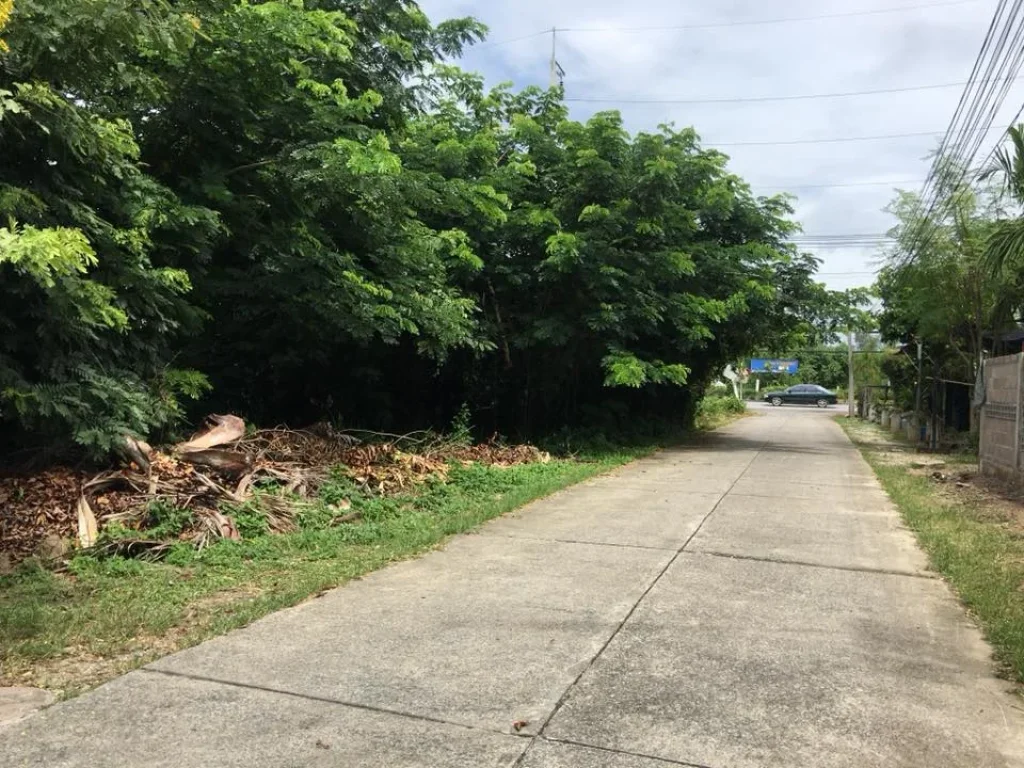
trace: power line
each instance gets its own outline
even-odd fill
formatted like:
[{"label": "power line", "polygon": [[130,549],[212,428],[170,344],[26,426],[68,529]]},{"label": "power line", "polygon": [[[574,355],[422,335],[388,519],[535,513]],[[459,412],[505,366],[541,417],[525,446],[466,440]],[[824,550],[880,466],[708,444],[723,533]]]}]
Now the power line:
[{"label": "power line", "polygon": [[[890,235],[881,233],[856,233],[848,234],[795,235],[787,241],[801,250],[827,250],[850,249],[869,250],[892,244],[894,239]],[[877,270],[869,273],[854,272],[833,274],[877,274]],[[824,275],[829,273],[816,273]]]},{"label": "power line", "polygon": [[[738,141],[724,142],[710,141],[707,145],[711,147],[762,146],[775,146],[861,142],[936,136],[942,136],[944,131],[934,131],[871,135],[863,136],[814,138],[802,139],[754,141]],[[993,126],[990,130],[1004,130],[1007,126]]]},{"label": "power line", "polygon": [[875,275],[879,273],[875,270],[862,270],[860,271],[823,272],[815,272],[813,276],[842,276],[865,275]]},{"label": "power line", "polygon": [[979,0],[951,0],[947,2],[943,2],[858,11],[844,12],[809,16],[754,20],[743,20],[727,22],[716,22],[696,24],[639,26],[633,27],[577,27],[557,28],[558,32],[587,33],[620,32],[631,33],[639,33],[659,31],[685,31],[703,29],[708,29],[818,21],[825,20],[882,15],[926,9],[972,4]]},{"label": "power line", "polygon": [[[1000,146],[998,140],[979,167],[979,172],[985,172],[991,161],[998,151]],[[1014,118],[1010,122],[1010,127],[1016,126],[1024,112],[1024,103],[1015,114]]]},{"label": "power line", "polygon": [[804,244],[811,243],[826,243],[835,242],[839,243],[854,242],[886,242],[893,239],[885,235],[822,235],[811,237],[797,237],[789,238],[789,242]]},{"label": "power line", "polygon": [[495,41],[485,41],[471,47],[466,50],[467,53],[498,46],[506,45],[551,34],[551,28],[546,28],[535,32],[512,38]]},{"label": "power line", "polygon": [[[946,217],[953,202],[948,196],[943,200],[943,191],[958,188],[965,180],[982,141],[977,127],[986,122],[991,125],[1024,61],[1024,25],[1019,23],[1022,0],[1016,0],[1011,8],[1007,9],[1007,0],[1000,0],[973,66],[970,76],[922,188],[908,244],[904,248],[903,265],[913,261],[923,248],[930,244],[941,225],[932,219],[942,203],[937,219],[941,220]],[[950,172],[958,177],[951,185]],[[1001,86],[984,87],[1001,81]],[[1006,54],[1008,42],[1011,55]],[[1015,23],[1017,28],[1010,38]]]},{"label": "power line", "polygon": [[[980,0],[949,0],[951,1],[897,7],[806,16],[755,20],[743,20],[727,22],[717,22],[694,24],[637,26],[633,27],[555,27],[554,32],[571,33],[602,33],[606,32],[639,33],[662,31],[690,31],[694,30],[807,22],[873,16],[972,4]],[[528,34],[496,41],[486,41],[468,49],[468,52],[519,42],[551,34],[553,28],[549,27]]]},{"label": "power line", "polygon": [[712,104],[750,103],[856,97],[870,95],[889,94],[960,87],[972,84],[968,82],[959,82],[856,91],[775,96],[683,99],[632,99],[608,97],[570,97],[563,99],[568,102],[589,103],[608,103],[638,105],[651,104],[689,105]]},{"label": "power line", "polygon": [[792,244],[803,248],[815,248],[819,249],[840,248],[863,248],[868,249],[885,245],[887,241],[875,240],[867,240],[863,241],[809,241],[807,242],[799,241]]},{"label": "power line", "polygon": [[793,184],[789,182],[766,182],[750,183],[750,187],[765,188],[773,188],[785,187],[791,189],[833,188],[854,187],[889,186],[898,185],[916,185],[921,184],[923,180],[919,179],[903,180],[868,182],[837,182],[806,184]]},{"label": "power line", "polygon": [[854,238],[889,238],[890,236],[886,233],[879,233],[827,234],[824,233],[820,234],[798,234],[788,239],[795,240],[811,240],[831,238],[841,238],[845,239]]}]

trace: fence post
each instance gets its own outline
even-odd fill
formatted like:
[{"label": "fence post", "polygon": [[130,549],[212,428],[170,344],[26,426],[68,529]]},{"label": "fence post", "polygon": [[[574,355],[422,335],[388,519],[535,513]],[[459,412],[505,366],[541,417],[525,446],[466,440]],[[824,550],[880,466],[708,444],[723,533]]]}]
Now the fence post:
[{"label": "fence post", "polygon": [[1022,409],[1022,397],[1024,397],[1024,358],[1024,352],[1017,355],[1017,373],[1016,410],[1016,421],[1014,455],[1014,463],[1015,471],[1019,471],[1021,467],[1020,460],[1021,452],[1022,430],[1022,420],[1024,420],[1024,409]]},{"label": "fence post", "polygon": [[[985,424],[985,408],[984,403],[977,409],[978,427],[978,449],[979,471],[984,476],[986,465],[984,454]],[[980,364],[981,366],[981,378],[982,386],[987,388],[989,371],[987,369],[987,360],[982,360]],[[987,396],[987,389],[982,392],[982,396]],[[974,396],[978,397],[977,391]]]}]

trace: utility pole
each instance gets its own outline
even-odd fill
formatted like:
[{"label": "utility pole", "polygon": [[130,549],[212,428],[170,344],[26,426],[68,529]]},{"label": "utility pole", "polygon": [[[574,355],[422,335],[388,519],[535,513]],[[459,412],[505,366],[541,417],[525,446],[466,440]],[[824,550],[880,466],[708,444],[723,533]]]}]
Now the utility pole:
[{"label": "utility pole", "polygon": [[922,343],[919,339],[917,342],[917,379],[914,422],[917,427],[919,440],[923,437],[922,432],[923,423],[921,413],[922,409],[923,387],[923,373],[922,368],[923,350]]},{"label": "utility pole", "polygon": [[551,54],[549,66],[549,83],[551,89],[564,86],[564,81],[565,71],[557,61],[557,28],[553,26],[551,30],[552,42]]},{"label": "utility pole", "polygon": [[558,65],[556,59],[557,31],[555,27],[552,27],[551,32],[551,40],[552,44],[550,62],[550,79],[549,84],[550,88],[555,88],[558,84]]},{"label": "utility pole", "polygon": [[855,392],[854,363],[854,336],[852,327],[848,327],[848,372],[849,376],[848,387],[848,414],[849,418],[853,418],[855,414],[855,404],[854,406]]}]

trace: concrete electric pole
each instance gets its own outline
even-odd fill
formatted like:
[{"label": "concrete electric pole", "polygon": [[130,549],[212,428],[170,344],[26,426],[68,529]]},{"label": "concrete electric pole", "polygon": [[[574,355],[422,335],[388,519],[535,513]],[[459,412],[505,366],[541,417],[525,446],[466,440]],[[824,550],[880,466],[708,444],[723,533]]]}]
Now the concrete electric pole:
[{"label": "concrete electric pole", "polygon": [[552,38],[552,42],[550,62],[550,73],[549,88],[555,88],[558,83],[557,69],[556,52],[557,31],[555,27],[552,27],[551,34]]},{"label": "concrete electric pole", "polygon": [[922,369],[923,350],[921,341],[917,340],[917,375],[915,399],[915,405],[914,424],[918,431],[918,439],[922,439],[922,427],[924,423],[922,419],[923,376]]},{"label": "concrete electric pole", "polygon": [[550,61],[549,66],[549,80],[550,88],[562,87],[564,83],[565,70],[557,63],[557,28],[552,27],[551,31],[552,39],[552,44]]},{"label": "concrete electric pole", "polygon": [[848,417],[852,419],[855,415],[855,389],[854,366],[854,336],[852,328],[848,328]]}]

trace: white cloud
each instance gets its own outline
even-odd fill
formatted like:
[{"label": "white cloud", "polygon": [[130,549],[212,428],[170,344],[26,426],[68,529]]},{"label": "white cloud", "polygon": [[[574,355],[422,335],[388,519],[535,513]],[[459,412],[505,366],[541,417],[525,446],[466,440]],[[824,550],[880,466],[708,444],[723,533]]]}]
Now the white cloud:
[{"label": "white cloud", "polygon": [[[651,129],[664,122],[694,126],[706,143],[811,139],[945,130],[960,97],[960,87],[845,98],[730,104],[627,104],[625,100],[727,98],[846,92],[966,81],[994,10],[996,0],[984,0],[876,15],[765,25],[736,25],[722,28],[629,32],[626,27],[716,24],[872,10],[920,4],[923,0],[857,0],[856,4],[815,0],[705,2],[701,0],[518,0],[504,4],[489,0],[419,0],[432,20],[471,14],[491,26],[491,41],[500,42],[555,26],[604,30],[559,33],[559,61],[566,70],[567,96],[623,100],[607,104],[572,103],[573,116],[583,120],[596,111],[618,107],[631,131]],[[893,196],[890,185],[803,188],[799,185],[860,184],[924,179],[928,169],[927,156],[939,138],[927,136],[867,142],[773,146],[725,147],[734,170],[749,180],[759,192],[792,191],[800,197],[797,211],[806,234],[882,233],[893,223],[881,210]],[[510,79],[518,86],[547,84],[550,35],[471,50],[462,65],[483,73],[491,84]],[[856,272],[874,269],[877,256],[869,251],[844,249],[818,252],[823,261],[822,272]],[[1024,100],[1024,86],[1014,86],[995,123],[1005,126]],[[842,274],[822,278],[836,289],[871,283],[872,276]],[[982,145],[986,153],[998,136],[993,131]]]}]

